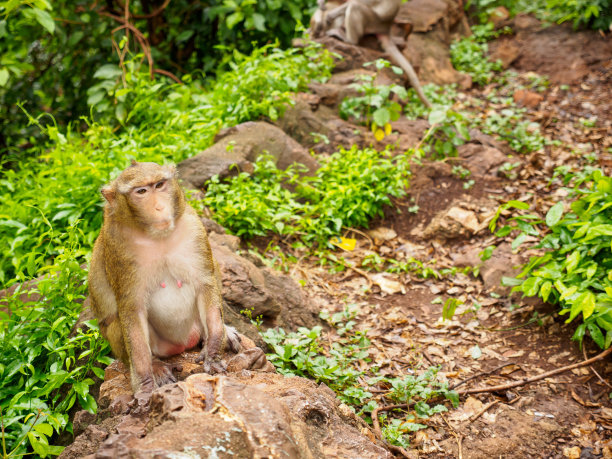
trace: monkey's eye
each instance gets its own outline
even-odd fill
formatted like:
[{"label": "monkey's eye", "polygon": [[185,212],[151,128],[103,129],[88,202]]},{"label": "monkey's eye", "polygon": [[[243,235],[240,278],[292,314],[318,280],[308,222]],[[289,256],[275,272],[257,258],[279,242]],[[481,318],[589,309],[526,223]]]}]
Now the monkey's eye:
[{"label": "monkey's eye", "polygon": [[147,190],[146,188],[138,188],[140,189],[136,189],[136,193],[140,195],[146,194]]},{"label": "monkey's eye", "polygon": [[161,181],[155,184],[155,189],[161,189],[164,185],[167,182],[164,180],[162,181]]}]

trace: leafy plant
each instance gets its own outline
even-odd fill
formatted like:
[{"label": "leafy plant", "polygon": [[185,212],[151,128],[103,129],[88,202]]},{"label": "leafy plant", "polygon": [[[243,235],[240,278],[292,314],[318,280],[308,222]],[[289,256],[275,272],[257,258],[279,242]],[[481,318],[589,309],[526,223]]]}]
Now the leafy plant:
[{"label": "leafy plant", "polygon": [[[529,236],[538,237],[539,243],[535,246],[544,250],[543,254],[531,257],[516,278],[504,278],[506,285],[513,285],[513,291],[520,291],[526,296],[539,296],[542,300],[560,304],[560,315],[569,314],[568,323],[579,317],[582,322],[577,328],[573,338],[581,343],[587,332],[599,347],[608,348],[612,342],[612,257],[610,245],[612,229],[612,178],[603,175],[602,171],[596,170],[586,179],[588,183],[580,182],[574,189],[575,201],[570,204],[570,209],[566,214],[564,202],[559,202],[552,206],[543,221],[535,215],[519,215],[512,218],[495,233],[501,237],[516,229],[520,230],[512,246],[517,247]],[[491,230],[496,229],[497,219],[504,209],[528,210],[528,205],[519,201],[512,201],[501,207],[491,224]],[[538,226],[543,226],[549,231],[543,238],[539,235]]]},{"label": "leafy plant", "polygon": [[52,124],[42,125],[39,117],[30,117],[30,122],[47,136],[49,142],[39,144],[34,150],[36,155],[21,162],[20,168],[6,168],[0,180],[0,244],[11,249],[0,254],[0,285],[9,282],[17,272],[33,277],[41,267],[53,260],[61,244],[49,245],[43,235],[51,226],[60,240],[64,237],[66,228],[81,219],[82,247],[90,248],[102,223],[100,187],[129,164],[131,159],[161,162],[178,162],[208,147],[220,128],[264,116],[272,117],[281,113],[293,91],[304,89],[311,78],[323,78],[329,71],[331,63],[316,45],[300,50],[282,51],[268,45],[249,56],[236,55],[235,69],[221,76],[209,90],[197,82],[182,85],[154,82],[136,69],[127,75],[130,86],[119,90],[111,89],[107,105],[96,105],[100,110],[98,116],[107,121],[115,117],[119,104],[123,103],[125,129],[117,131],[110,126],[92,122],[83,134],[75,133],[71,126],[64,132]]},{"label": "leafy plant", "polygon": [[[263,156],[256,161],[253,175],[244,172],[223,182],[214,177],[208,184],[205,202],[214,212],[214,218],[227,228],[246,238],[271,232],[283,235],[299,235],[306,243],[316,242],[325,246],[330,245],[329,238],[340,233],[343,227],[365,226],[372,217],[382,214],[383,205],[391,205],[390,196],[404,196],[410,174],[407,156],[403,155],[392,157],[388,151],[379,152],[373,149],[360,150],[355,146],[349,150],[342,149],[328,158],[321,158],[321,166],[313,177],[299,175],[295,166],[283,171],[278,170],[269,157]],[[296,190],[289,191],[285,185],[292,185]]]},{"label": "leafy plant", "polygon": [[494,32],[492,24],[488,24],[484,26],[473,26],[473,35],[468,37],[464,37],[452,44],[450,49],[451,55],[451,62],[456,69],[470,75],[474,83],[481,85],[485,85],[492,81],[495,73],[502,70],[502,66],[500,61],[492,62],[487,58],[488,48],[486,41],[494,37],[497,32]]},{"label": "leafy plant", "polygon": [[[370,126],[378,141],[391,133],[390,121],[397,121],[401,115],[402,107],[398,102],[393,100],[393,94],[401,101],[407,98],[407,90],[402,86],[396,84],[390,85],[374,85],[376,75],[362,74],[355,77],[360,83],[353,83],[350,87],[363,94],[362,96],[346,98],[342,101],[339,108],[340,116],[344,119],[353,118],[360,122]],[[398,67],[391,65],[387,60],[379,59],[377,61],[364,64],[364,68],[373,64],[379,73],[383,68],[391,68],[394,73],[401,74],[402,70]]]},{"label": "leafy plant", "polygon": [[[60,254],[56,258],[54,264],[45,268],[45,276],[30,284],[25,284],[1,300],[0,321],[0,404],[2,411],[4,441],[14,455],[26,454],[28,445],[38,456],[58,455],[63,448],[49,444],[50,437],[71,428],[68,418],[68,412],[77,401],[86,411],[95,412],[97,407],[95,400],[89,392],[89,388],[94,382],[92,375],[103,379],[104,373],[100,366],[110,364],[108,344],[100,337],[96,323],[92,321],[86,322],[74,334],[70,333],[79,315],[82,302],[86,294],[86,271],[75,261],[81,251],[78,240],[82,236],[77,227],[70,227]],[[32,300],[24,302],[19,298],[32,295]],[[51,230],[46,236],[54,240]]]},{"label": "leafy plant", "polygon": [[366,417],[378,405],[369,389],[374,386],[387,388],[387,392],[384,396],[394,403],[406,403],[408,413],[402,415],[402,419],[394,419],[384,423],[383,434],[388,441],[401,446],[408,446],[409,440],[405,434],[415,431],[426,426],[415,422],[416,418],[425,419],[448,409],[442,403],[430,404],[432,400],[438,402],[446,398],[456,407],[458,403],[457,393],[448,390],[447,384],[439,381],[437,377],[438,369],[431,367],[418,376],[409,375],[399,378],[390,378],[376,375],[376,367],[366,370],[363,364],[368,362],[370,342],[367,338],[367,332],[355,330],[354,319],[359,310],[355,305],[348,305],[343,311],[336,313],[322,312],[321,317],[329,323],[335,331],[334,339],[325,338],[322,327],[316,327],[312,329],[301,328],[296,332],[288,333],[281,329],[269,329],[261,335],[272,350],[267,356],[281,374],[313,378],[316,382],[323,382],[333,389],[341,400]]}]

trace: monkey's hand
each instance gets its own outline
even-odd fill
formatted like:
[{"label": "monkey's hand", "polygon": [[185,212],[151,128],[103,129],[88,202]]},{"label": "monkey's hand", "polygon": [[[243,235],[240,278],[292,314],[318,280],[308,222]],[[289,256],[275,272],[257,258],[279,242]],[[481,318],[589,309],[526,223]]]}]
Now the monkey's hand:
[{"label": "monkey's hand", "polygon": [[173,370],[182,371],[182,366],[179,364],[173,364],[164,362],[158,359],[154,359],[152,363],[153,367],[153,376],[157,387],[167,384],[177,382],[177,379],[173,373]]},{"label": "monkey's hand", "polygon": [[205,347],[200,353],[195,362],[202,362],[204,371],[205,372],[211,375],[222,373],[226,373],[227,365],[225,361],[218,355],[209,355]]}]

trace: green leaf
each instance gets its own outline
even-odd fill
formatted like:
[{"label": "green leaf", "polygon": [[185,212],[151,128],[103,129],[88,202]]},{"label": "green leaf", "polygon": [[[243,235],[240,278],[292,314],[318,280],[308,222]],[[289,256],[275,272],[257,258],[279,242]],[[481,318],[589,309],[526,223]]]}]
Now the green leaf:
[{"label": "green leaf", "polygon": [[122,74],[122,70],[118,66],[114,64],[105,64],[99,68],[94,74],[94,78],[103,79],[112,79],[116,78]]},{"label": "green leaf", "polygon": [[375,123],[379,126],[383,126],[389,123],[391,117],[390,113],[388,109],[384,107],[377,109],[373,114],[373,119]]},{"label": "green leaf", "polygon": [[604,349],[605,345],[605,339],[603,334],[601,330],[595,323],[592,322],[587,324],[587,328],[591,337],[596,344],[601,348]]},{"label": "green leaf", "polygon": [[53,427],[49,424],[43,423],[33,426],[34,430],[48,437],[52,436],[53,432]]},{"label": "green leaf", "polygon": [[586,319],[592,315],[594,311],[596,302],[595,296],[592,292],[588,291],[579,296],[577,300],[580,304],[581,309],[583,314],[583,318]]},{"label": "green leaf", "polygon": [[547,213],[546,218],[546,223],[548,227],[552,227],[558,223],[563,215],[564,205],[562,201],[559,201],[551,207]]},{"label": "green leaf", "polygon": [[32,11],[37,22],[46,29],[49,33],[53,34],[55,30],[55,23],[51,15],[47,12],[37,8],[33,8]]},{"label": "green leaf", "polygon": [[9,79],[9,73],[7,69],[5,68],[0,68],[0,87],[2,87],[6,85]]},{"label": "green leaf", "polygon": [[432,109],[433,110],[429,113],[428,120],[429,124],[431,125],[440,124],[444,122],[446,120],[447,116],[447,109],[444,107],[439,107]]}]

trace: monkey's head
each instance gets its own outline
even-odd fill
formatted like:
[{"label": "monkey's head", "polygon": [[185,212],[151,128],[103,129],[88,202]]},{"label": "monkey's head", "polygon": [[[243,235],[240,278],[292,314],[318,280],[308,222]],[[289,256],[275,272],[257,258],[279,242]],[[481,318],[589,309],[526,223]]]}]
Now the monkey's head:
[{"label": "monkey's head", "polygon": [[165,237],[174,230],[176,221],[183,213],[185,209],[185,202],[183,193],[178,183],[176,168],[172,165],[161,166],[155,163],[147,162],[139,163],[133,160],[131,165],[118,176],[113,182],[102,188],[101,192],[107,202],[105,218],[117,219],[120,223],[136,227],[154,237]]}]

